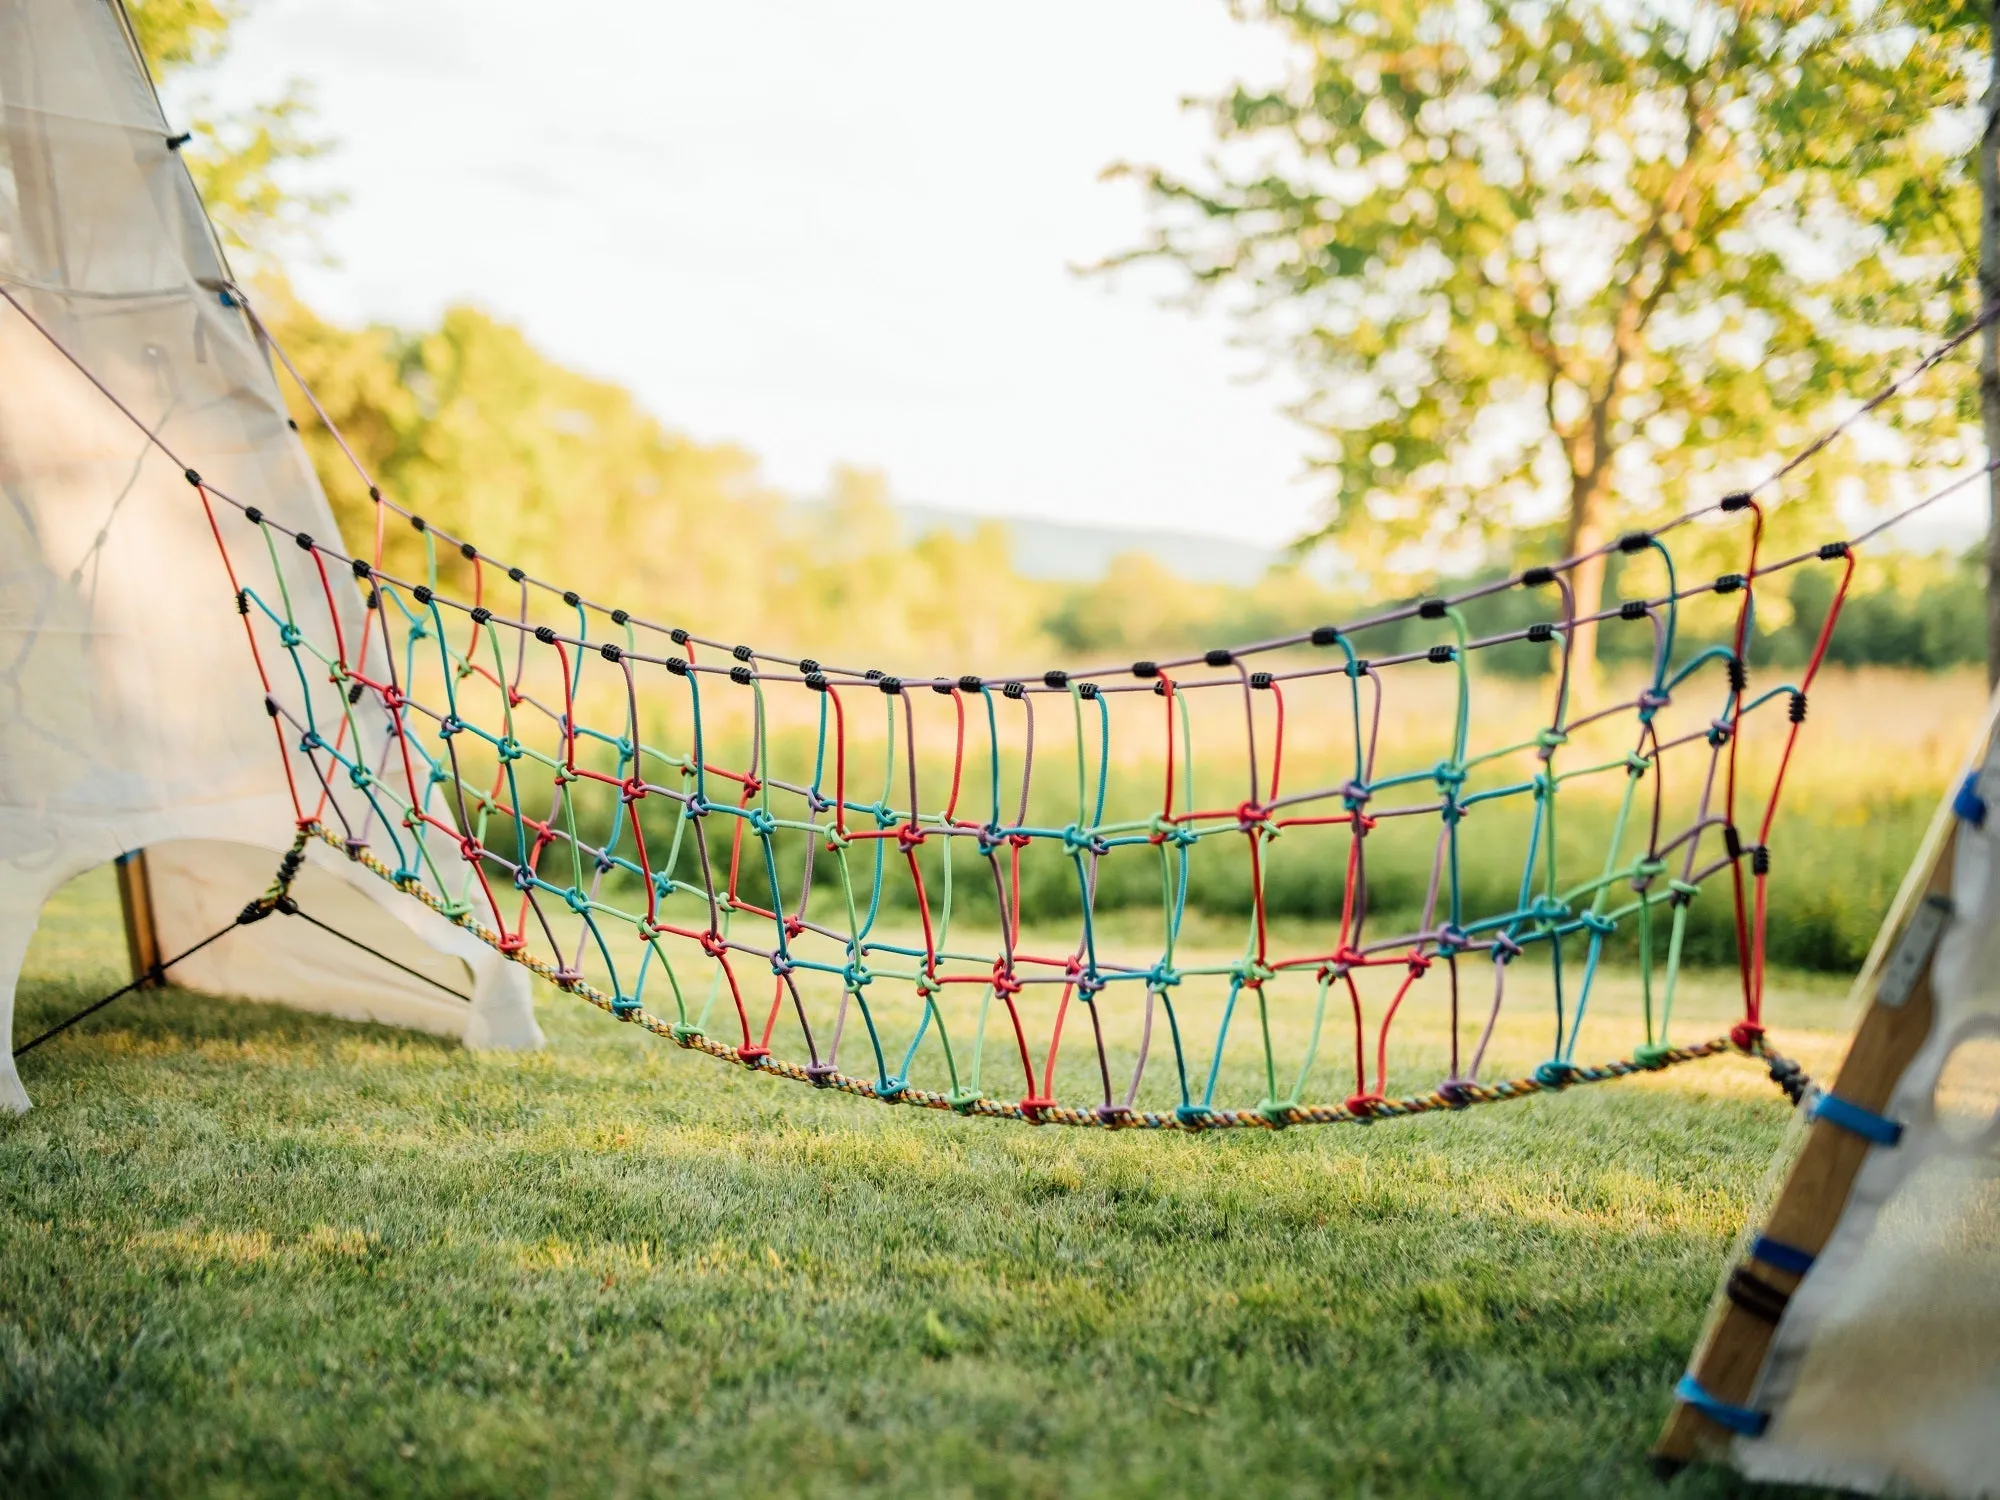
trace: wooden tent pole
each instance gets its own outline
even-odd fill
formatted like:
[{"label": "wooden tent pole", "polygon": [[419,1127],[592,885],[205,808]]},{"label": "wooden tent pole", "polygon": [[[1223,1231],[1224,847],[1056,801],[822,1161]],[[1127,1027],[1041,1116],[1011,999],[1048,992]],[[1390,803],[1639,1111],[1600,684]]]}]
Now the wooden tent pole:
[{"label": "wooden tent pole", "polygon": [[138,848],[119,856],[114,863],[122,911],[124,931],[132,978],[140,988],[162,987],[165,981],[161,963],[162,957],[145,851]]},{"label": "wooden tent pole", "polygon": [[[1874,993],[1830,1092],[1839,1098],[1879,1115],[1934,1025],[1931,960],[1950,905],[1951,872],[1958,825],[1954,818],[1926,873],[1923,897],[1908,904],[1889,955],[1874,981]],[[1805,1267],[1787,1268],[1760,1257],[1754,1245],[1751,1256],[1731,1273],[1731,1295],[1712,1322],[1688,1369],[1703,1391],[1720,1402],[1742,1408],[1751,1400],[1769,1352],[1778,1313],[1805,1276]],[[1871,1146],[1869,1141],[1823,1117],[1815,1121],[1761,1232],[1767,1255],[1784,1260],[1786,1249],[1815,1258],[1831,1240]],[[1699,1454],[1720,1448],[1732,1434],[1700,1410],[1678,1399],[1652,1455],[1656,1472],[1669,1476]]]}]

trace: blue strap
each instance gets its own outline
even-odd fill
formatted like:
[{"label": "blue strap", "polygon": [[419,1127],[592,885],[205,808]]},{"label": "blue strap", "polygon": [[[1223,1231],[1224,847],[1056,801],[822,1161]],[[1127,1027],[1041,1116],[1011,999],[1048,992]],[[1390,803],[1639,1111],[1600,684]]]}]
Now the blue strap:
[{"label": "blue strap", "polygon": [[1754,1239],[1749,1252],[1751,1257],[1779,1271],[1801,1276],[1805,1275],[1814,1264],[1816,1257],[1811,1253],[1761,1234]]},{"label": "blue strap", "polygon": [[1821,1094],[1812,1106],[1811,1118],[1825,1120],[1839,1128],[1861,1137],[1876,1145],[1893,1147],[1899,1144],[1904,1130],[1904,1125],[1830,1092]]},{"label": "blue strap", "polygon": [[1952,809],[1957,817],[1977,828],[1983,828],[1988,814],[1988,807],[1984,798],[1980,796],[1977,787],[1979,773],[1975,771],[1967,776],[1953,798]]},{"label": "blue strap", "polygon": [[1675,1395],[1678,1400],[1727,1430],[1752,1438],[1761,1437],[1769,1426],[1770,1414],[1724,1402],[1708,1393],[1690,1373],[1684,1375],[1675,1387]]}]

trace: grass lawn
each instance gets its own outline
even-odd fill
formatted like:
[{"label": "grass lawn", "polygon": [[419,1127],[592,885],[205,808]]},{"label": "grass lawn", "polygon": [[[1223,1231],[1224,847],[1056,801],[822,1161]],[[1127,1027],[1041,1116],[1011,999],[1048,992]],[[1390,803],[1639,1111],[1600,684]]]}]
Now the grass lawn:
[{"label": "grass lawn", "polygon": [[[0,1492],[8,1494],[705,1494],[1570,1496],[1660,1493],[1643,1463],[1723,1262],[1787,1121],[1782,1100],[1751,1064],[1734,1058],[1554,1097],[1401,1123],[1196,1138],[1065,1133],[890,1109],[755,1076],[653,1040],[559,994],[543,996],[544,1054],[478,1057],[446,1042],[176,992],[127,1000],[23,1061],[35,1111],[0,1123]],[[36,943],[15,1026],[22,1039],[122,978],[115,903],[101,874],[64,892]],[[1821,1072],[1841,1045],[1840,990],[1821,979],[1773,984],[1778,1045]],[[1688,984],[1679,1034],[1705,1037],[1727,1024],[1731,986],[1720,976]],[[1727,1472],[1704,1468],[1676,1481],[1676,1498],[1746,1492]],[[1605,1025],[1630,1016],[1634,985],[1608,987]]]}]

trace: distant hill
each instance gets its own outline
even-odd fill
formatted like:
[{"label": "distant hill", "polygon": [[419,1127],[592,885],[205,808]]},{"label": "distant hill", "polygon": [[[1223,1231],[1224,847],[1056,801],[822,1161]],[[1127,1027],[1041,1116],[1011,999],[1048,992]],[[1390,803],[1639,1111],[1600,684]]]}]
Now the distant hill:
[{"label": "distant hill", "polygon": [[1113,559],[1121,553],[1144,552],[1177,576],[1192,582],[1244,585],[1255,583],[1284,553],[1278,548],[1222,537],[1180,531],[1092,526],[1020,517],[995,518],[933,506],[901,504],[896,507],[904,522],[906,541],[939,530],[965,537],[986,520],[1002,520],[1012,539],[1012,562],[1019,574],[1032,579],[1067,582],[1091,582],[1103,576]]}]

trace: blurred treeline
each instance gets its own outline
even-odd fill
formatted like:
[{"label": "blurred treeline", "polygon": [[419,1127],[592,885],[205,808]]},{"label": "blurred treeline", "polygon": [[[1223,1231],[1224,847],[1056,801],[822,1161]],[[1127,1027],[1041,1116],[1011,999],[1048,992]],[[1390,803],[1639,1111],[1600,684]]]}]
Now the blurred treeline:
[{"label": "blurred treeline", "polygon": [[[752,452],[679,435],[645,412],[624,388],[571,371],[542,354],[518,331],[472,308],[452,308],[433,329],[338,328],[276,291],[266,316],[322,405],[388,496],[492,556],[659,622],[714,636],[847,661],[867,656],[903,673],[1022,670],[1244,641],[1363,617],[1394,601],[1322,586],[1298,566],[1277,566],[1255,587],[1189,583],[1136,550],[1092,583],[1026,580],[1012,568],[1005,525],[994,522],[965,537],[938,531],[908,539],[880,474],[838,470],[816,504],[790,501],[764,479]],[[1983,660],[1982,597],[1974,568],[1960,559],[1889,552],[1863,558],[1831,657],[1835,662],[1935,669]],[[1780,575],[1761,590],[1757,657],[1778,666],[1807,655],[1836,583],[1836,568],[1810,564]],[[294,404],[306,442],[351,542],[371,537],[375,521],[364,483],[302,401]],[[1551,596],[1516,590],[1482,602],[1472,620],[1480,632],[1511,630],[1550,615]],[[1650,630],[1610,625],[1599,647],[1607,666],[1642,661],[1652,649]],[[426,566],[423,536],[397,523],[386,534],[390,565],[414,575]],[[1481,654],[1487,668],[1516,675],[1545,669],[1547,650],[1523,645]],[[1558,539],[1527,534],[1519,562],[1554,554]],[[1403,649],[1414,628],[1371,636],[1373,654]],[[449,553],[437,562],[446,583],[465,584],[468,565]],[[1659,579],[1632,579],[1632,593],[1657,593]],[[1690,633],[1719,636],[1719,611]]]}]

